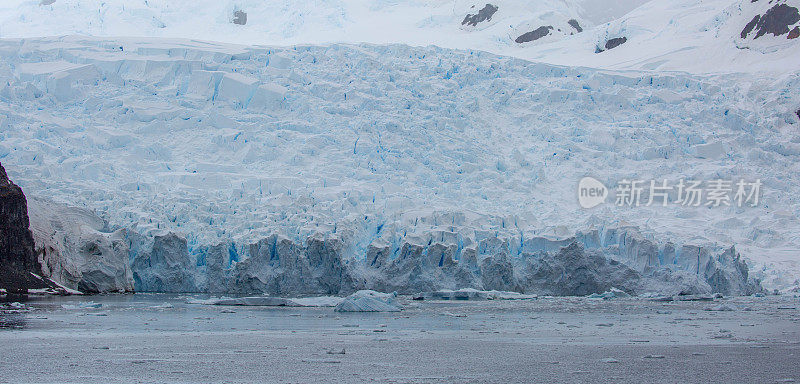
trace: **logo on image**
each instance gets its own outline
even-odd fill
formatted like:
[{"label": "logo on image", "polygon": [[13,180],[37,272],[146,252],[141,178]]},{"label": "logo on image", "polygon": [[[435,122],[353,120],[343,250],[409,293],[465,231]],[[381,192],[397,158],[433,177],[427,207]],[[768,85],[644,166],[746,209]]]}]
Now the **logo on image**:
[{"label": "logo on image", "polygon": [[608,195],[608,190],[603,183],[598,180],[591,177],[585,177],[580,180],[578,190],[578,199],[580,206],[586,209],[592,208],[603,203]]}]

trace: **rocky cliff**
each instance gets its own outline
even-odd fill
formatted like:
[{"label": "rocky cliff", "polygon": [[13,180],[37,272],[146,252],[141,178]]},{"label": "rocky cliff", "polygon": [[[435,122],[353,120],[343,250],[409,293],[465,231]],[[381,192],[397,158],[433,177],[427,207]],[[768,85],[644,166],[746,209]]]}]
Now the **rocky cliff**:
[{"label": "rocky cliff", "polygon": [[44,283],[33,274],[38,274],[40,269],[35,254],[33,237],[29,229],[29,222],[26,197],[20,187],[10,181],[3,167],[0,163],[0,287],[9,292],[24,292],[32,288],[44,288]]}]

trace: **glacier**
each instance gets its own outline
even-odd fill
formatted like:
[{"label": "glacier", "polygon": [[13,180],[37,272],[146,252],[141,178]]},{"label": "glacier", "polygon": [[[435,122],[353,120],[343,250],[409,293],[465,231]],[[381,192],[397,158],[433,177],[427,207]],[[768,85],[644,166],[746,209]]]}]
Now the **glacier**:
[{"label": "glacier", "polygon": [[[129,291],[294,294],[345,294],[365,289],[413,294],[463,288],[560,295],[584,295],[618,289],[637,294],[745,294],[800,284],[797,187],[800,114],[798,44],[790,36],[745,34],[749,21],[779,5],[735,0],[657,2],[623,1],[602,9],[585,0],[526,2],[506,0],[489,4],[466,2],[321,2],[314,7],[294,2],[220,2],[212,7],[189,1],[132,3],[61,0],[44,3],[13,1],[0,6],[0,159],[29,197],[32,229],[44,274],[67,288],[93,292]],[[625,179],[760,179],[765,186],[758,207],[618,207],[608,203],[587,211],[576,202],[576,183],[587,175],[610,187]],[[531,31],[549,31],[538,39],[516,43],[515,38]],[[183,39],[204,23],[199,40]],[[625,43],[598,53],[611,39]],[[467,17],[495,7],[490,17]]]},{"label": "glacier", "polygon": [[[51,223],[34,209],[33,233],[48,265],[68,264],[56,278],[70,287],[99,291],[224,292],[290,294],[334,294],[366,289],[409,293],[462,288],[559,294],[603,293],[613,287],[635,292],[744,294],[758,290],[754,277],[776,287],[792,283],[798,265],[790,250],[798,248],[796,208],[795,118],[797,74],[744,82],[745,74],[702,76],[677,73],[655,74],[557,66],[479,52],[399,45],[349,45],[266,47],[141,38],[72,37],[0,40],[0,73],[7,80],[0,90],[0,156],[10,173],[45,212],[75,210],[77,228]],[[575,199],[575,183],[588,173],[608,184],[628,177],[761,178],[766,186],[762,206],[752,208],[618,207],[609,204],[593,210],[581,210]],[[547,281],[570,269],[586,271],[587,286],[558,288]],[[753,262],[749,276],[739,251]],[[94,270],[86,260],[103,260]]]}]

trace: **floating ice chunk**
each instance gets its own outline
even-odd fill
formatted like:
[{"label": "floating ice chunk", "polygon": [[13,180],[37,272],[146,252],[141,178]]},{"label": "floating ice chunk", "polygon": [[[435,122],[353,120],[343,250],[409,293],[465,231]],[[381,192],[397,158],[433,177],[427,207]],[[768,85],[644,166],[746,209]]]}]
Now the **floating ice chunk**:
[{"label": "floating ice chunk", "polygon": [[538,296],[532,295],[524,295],[516,292],[500,291],[483,291],[470,288],[463,288],[465,289],[453,290],[443,290],[427,292],[422,293],[414,297],[415,300],[502,300],[524,299],[535,298]]},{"label": "floating ice chunk", "polygon": [[0,304],[0,310],[7,311],[17,312],[24,311],[28,311],[32,309],[32,308],[22,303],[18,302],[13,302],[9,303],[6,303]]},{"label": "floating ice chunk", "polygon": [[363,290],[356,292],[344,299],[341,303],[336,306],[335,311],[340,312],[399,312],[401,308],[396,299],[397,293],[382,293],[370,290]]},{"label": "floating ice chunk", "polygon": [[631,296],[631,295],[619,289],[612,287],[610,290],[600,294],[596,293],[586,296],[591,299],[599,299],[608,300],[618,298],[627,298]]},{"label": "floating ice chunk", "polygon": [[602,360],[605,363],[609,363],[614,364],[619,363],[619,360],[618,360],[611,358],[606,358]]},{"label": "floating ice chunk", "polygon": [[292,300],[284,298],[263,296],[256,296],[254,297],[230,298],[224,299],[220,299],[213,303],[213,305],[240,306],[289,306]]},{"label": "floating ice chunk", "polygon": [[187,305],[188,304],[199,305],[214,305],[220,300],[219,298],[199,299],[194,298],[190,298],[186,300]]},{"label": "floating ice chunk", "polygon": [[62,305],[62,308],[67,309],[94,309],[101,308],[103,304],[99,303],[96,303],[92,301],[88,301],[90,302],[79,302],[77,305],[67,304]]},{"label": "floating ice chunk", "polygon": [[715,296],[705,295],[677,295],[675,296],[664,296],[654,297],[649,300],[654,301],[667,302],[676,301],[713,301]]},{"label": "floating ice chunk", "polygon": [[613,327],[614,325],[614,323],[599,323],[595,325],[599,327]]},{"label": "floating ice chunk", "polygon": [[729,304],[720,304],[722,305],[712,306],[714,307],[705,308],[706,311],[735,311],[738,309],[737,308]]},{"label": "floating ice chunk", "polygon": [[344,298],[332,296],[323,296],[319,297],[295,298],[291,300],[298,306],[309,307],[334,307],[341,303],[344,299]]},{"label": "floating ice chunk", "polygon": [[675,300],[680,301],[713,301],[715,297],[716,296],[704,295],[677,295],[679,296],[675,296]]},{"label": "floating ice chunk", "polygon": [[187,303],[191,304],[208,305],[233,306],[278,306],[301,307],[333,307],[342,302],[343,298],[327,296],[302,298],[287,298],[264,296],[250,296],[252,297],[229,298],[225,297],[221,298],[199,299],[188,299]]}]

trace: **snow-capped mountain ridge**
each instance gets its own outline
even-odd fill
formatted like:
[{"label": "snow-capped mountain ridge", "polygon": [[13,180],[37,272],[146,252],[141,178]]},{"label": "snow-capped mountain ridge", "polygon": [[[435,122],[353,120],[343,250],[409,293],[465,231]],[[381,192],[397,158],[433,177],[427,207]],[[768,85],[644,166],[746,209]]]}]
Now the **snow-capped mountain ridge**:
[{"label": "snow-capped mountain ridge", "polygon": [[[145,1],[93,1],[59,0],[46,5],[32,1],[14,0],[0,5],[0,38],[78,35],[105,36],[140,36],[166,38],[183,38],[241,44],[276,45],[348,43],[398,43],[419,46],[435,45],[455,49],[474,49],[548,63],[618,69],[686,71],[696,73],[754,72],[763,71],[784,73],[800,70],[794,57],[800,55],[800,40],[786,38],[799,26],[792,18],[800,4],[797,0],[782,0],[778,2],[739,0],[697,0],[660,1],[630,0],[612,2],[589,0],[550,0],[533,2],[516,0],[474,1],[461,0],[419,1],[335,1],[299,2],[286,0],[266,2],[250,0],[212,2],[151,0]],[[760,35],[758,39],[740,36],[749,23],[762,15],[779,34]],[[604,48],[610,39],[624,39],[626,43],[615,50]],[[477,22],[465,23],[471,14],[477,17],[484,8],[488,12]],[[246,14],[246,23],[235,23],[237,12]],[[785,8],[780,15],[768,10],[779,6]]]}]

